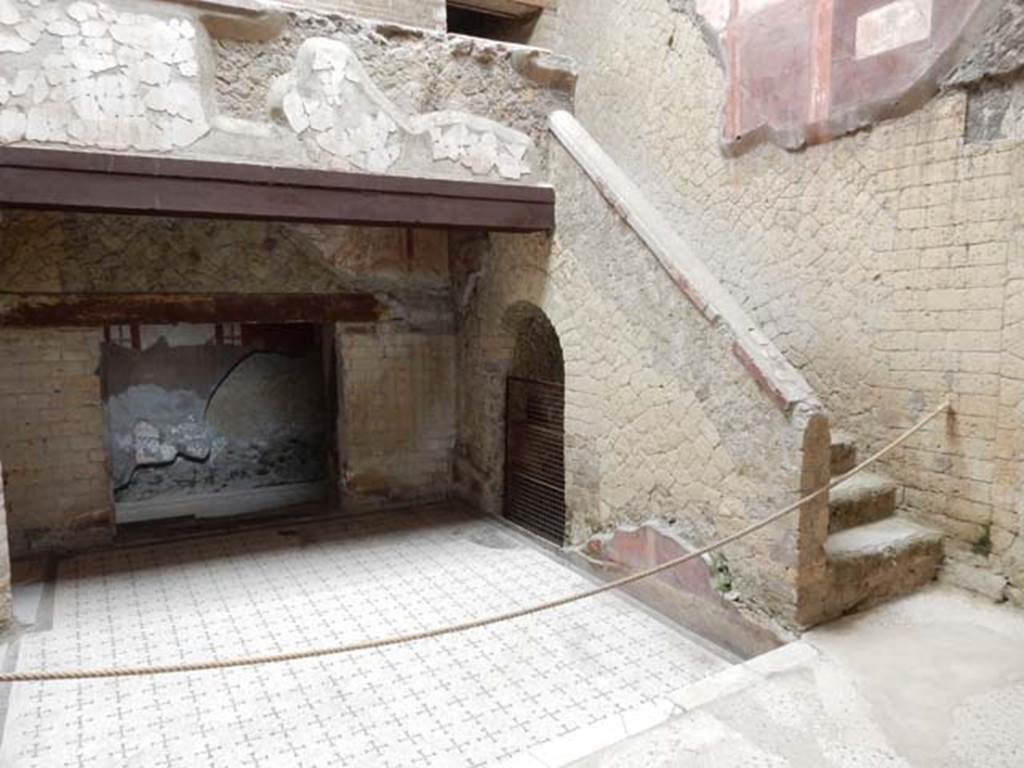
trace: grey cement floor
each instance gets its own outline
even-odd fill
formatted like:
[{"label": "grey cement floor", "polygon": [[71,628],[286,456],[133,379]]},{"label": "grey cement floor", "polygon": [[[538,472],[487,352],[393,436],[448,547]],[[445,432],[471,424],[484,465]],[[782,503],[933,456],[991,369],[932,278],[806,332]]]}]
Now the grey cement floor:
[{"label": "grey cement floor", "polygon": [[578,766],[609,768],[686,766],[690,768],[748,766],[760,768],[1019,768],[1024,765],[1024,612],[946,587],[935,587],[807,633],[802,640],[708,678],[670,697],[682,712],[661,725],[580,761]]},{"label": "grey cement floor", "polygon": [[[730,661],[621,596],[607,595],[511,623],[380,651],[251,668],[156,677],[0,686],[3,727],[0,762],[5,768],[227,766],[235,767],[561,765],[664,721],[675,710],[667,695],[730,666]],[[437,508],[368,519],[269,529],[82,555],[16,588],[16,611],[27,630],[5,649],[6,667],[22,670],[158,664],[325,646],[456,623],[578,591],[593,583],[528,539],[493,521],[470,518],[455,509]]]}]

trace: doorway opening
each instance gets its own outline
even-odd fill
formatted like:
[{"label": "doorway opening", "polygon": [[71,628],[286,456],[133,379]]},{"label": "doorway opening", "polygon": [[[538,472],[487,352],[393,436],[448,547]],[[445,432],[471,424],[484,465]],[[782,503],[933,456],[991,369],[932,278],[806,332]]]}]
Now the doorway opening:
[{"label": "doorway opening", "polygon": [[523,44],[528,44],[541,14],[539,8],[511,3],[495,3],[484,0],[450,0],[447,4],[447,28],[449,33],[458,34],[491,40]]},{"label": "doorway opening", "polygon": [[558,545],[564,544],[566,537],[564,390],[564,359],[556,331],[541,310],[533,305],[519,304],[511,308],[509,318],[516,329],[512,363],[506,382],[506,433],[504,514],[507,519]]},{"label": "doorway opening", "polygon": [[106,328],[101,374],[116,523],[123,524],[174,518],[218,518],[252,514],[329,500],[330,496],[336,400],[328,350],[334,349],[331,330],[307,323],[223,323],[114,326]]}]

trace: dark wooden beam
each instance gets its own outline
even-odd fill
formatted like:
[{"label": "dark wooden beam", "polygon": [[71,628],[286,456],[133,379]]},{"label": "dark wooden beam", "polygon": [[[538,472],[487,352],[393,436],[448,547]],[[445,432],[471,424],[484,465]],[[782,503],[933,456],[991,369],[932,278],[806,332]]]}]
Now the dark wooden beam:
[{"label": "dark wooden beam", "polygon": [[340,224],[472,229],[517,232],[545,231],[554,228],[554,191],[549,187],[347,173],[243,164],[57,150],[10,147],[0,148],[0,207],[147,215],[245,219]]},{"label": "dark wooden beam", "polygon": [[465,9],[502,18],[511,18],[518,19],[527,18],[549,9],[557,9],[557,0],[448,0],[448,6]]},{"label": "dark wooden beam", "polygon": [[318,294],[119,294],[0,293],[0,327],[97,327],[107,325],[238,322],[306,322],[322,324],[337,322],[373,322],[384,318],[386,308],[370,293]]}]

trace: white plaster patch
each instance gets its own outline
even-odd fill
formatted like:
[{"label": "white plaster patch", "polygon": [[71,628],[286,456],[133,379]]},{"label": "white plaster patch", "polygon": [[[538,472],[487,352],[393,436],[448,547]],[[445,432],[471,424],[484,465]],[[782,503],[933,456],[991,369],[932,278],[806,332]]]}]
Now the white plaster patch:
[{"label": "white plaster patch", "polygon": [[26,117],[20,110],[14,109],[5,109],[0,112],[0,142],[10,143],[11,142],[20,141],[24,136],[26,125]]},{"label": "white plaster patch", "polygon": [[330,104],[325,101],[310,101],[306,103],[306,111],[309,117],[309,124],[315,131],[325,131],[331,128],[334,124],[334,112]]},{"label": "white plaster patch", "polygon": [[60,101],[53,101],[30,107],[27,114],[27,121],[25,129],[25,138],[30,141],[47,142],[63,142],[66,138],[66,126],[70,116],[67,103]]},{"label": "white plaster patch", "polygon": [[20,37],[31,45],[33,45],[41,39],[43,27],[39,21],[30,20],[17,25],[16,30]]},{"label": "white plaster patch", "polygon": [[46,101],[50,94],[50,88],[45,76],[41,71],[34,81],[31,90],[31,97],[34,105],[39,105]]},{"label": "white plaster patch", "polygon": [[309,126],[309,122],[302,99],[296,91],[291,91],[285,95],[283,102],[283,111],[293,131],[297,134],[303,133]]},{"label": "white plaster patch", "polygon": [[[697,13],[704,19],[705,23],[717,32],[722,32],[727,26],[731,18],[732,8],[732,0],[696,0],[695,8]],[[738,4],[737,18],[743,18],[755,14],[771,6],[784,2],[789,0],[740,0]]]},{"label": "white plaster patch", "polygon": [[83,2],[75,2],[68,6],[67,11],[68,16],[74,20],[80,22],[99,18],[98,9],[93,3]]},{"label": "white plaster patch", "polygon": [[186,55],[178,52],[179,40],[178,29],[151,17],[141,16],[130,17],[125,14],[112,26],[110,32],[115,42],[144,52],[165,63],[174,63],[176,55]]},{"label": "white plaster patch", "polygon": [[82,35],[87,38],[96,38],[103,37],[108,32],[108,26],[106,22],[101,20],[89,20],[81,23],[80,27]]},{"label": "white plaster patch", "polygon": [[156,86],[162,86],[168,84],[171,78],[171,71],[169,66],[163,63],[147,57],[138,66],[138,74],[139,78],[143,83]]},{"label": "white plaster patch", "polygon": [[739,5],[739,15],[741,18],[755,14],[769,7],[785,2],[789,2],[789,0],[740,0]]},{"label": "white plaster patch", "polygon": [[19,70],[15,77],[14,83],[11,88],[11,92],[13,96],[21,96],[25,95],[35,78],[36,74],[35,70],[26,69],[24,70]]},{"label": "white plaster patch", "polygon": [[67,37],[78,34],[79,30],[79,25],[70,20],[59,19],[49,23],[46,28],[47,32],[53,35],[61,37]]},{"label": "white plaster patch", "polygon": [[709,26],[719,32],[725,29],[729,20],[730,12],[731,0],[696,0],[696,11],[705,21]]},{"label": "white plaster patch", "polygon": [[192,144],[208,132],[209,128],[205,121],[199,121],[195,122],[179,117],[175,117],[172,123],[170,132],[171,140],[175,146],[180,147],[188,146]]},{"label": "white plaster patch", "polygon": [[7,29],[0,28],[0,53],[25,53],[31,49],[32,45],[15,32]]},{"label": "white plaster patch", "polygon": [[7,25],[16,25],[21,19],[20,13],[15,6],[12,0],[0,0],[0,24]]},{"label": "white plaster patch", "polygon": [[898,0],[864,14],[858,18],[856,36],[856,58],[861,59],[881,54],[917,42],[928,39],[931,33],[933,0]]},{"label": "white plaster patch", "polygon": [[[39,43],[43,31],[60,38],[60,52],[46,52],[41,66],[19,70],[12,83],[4,82],[5,123],[0,142],[22,140],[68,143],[106,148],[167,151],[192,144],[209,131],[198,80],[199,65],[194,26],[186,19],[163,19],[147,15],[120,12],[101,2],[72,2],[65,11],[60,3],[49,3],[25,14],[23,6],[16,31],[0,28],[0,52],[26,53]],[[0,12],[11,18],[4,5],[13,0],[0,0]]]}]

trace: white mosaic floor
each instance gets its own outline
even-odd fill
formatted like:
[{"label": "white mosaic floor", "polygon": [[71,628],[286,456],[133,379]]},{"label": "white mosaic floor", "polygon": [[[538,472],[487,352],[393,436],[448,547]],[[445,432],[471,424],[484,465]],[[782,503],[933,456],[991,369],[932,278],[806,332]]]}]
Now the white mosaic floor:
[{"label": "white mosaic floor", "polygon": [[[606,719],[640,711],[682,686],[729,665],[720,658],[621,597],[607,595],[515,622],[382,651],[251,668],[137,679],[15,685],[11,691],[0,753],[0,765],[15,768],[138,766],[157,767],[467,766],[488,765],[519,755],[521,765],[559,764],[557,744],[576,733],[576,741]],[[24,634],[19,641],[17,669],[86,667],[176,662],[335,644],[449,624],[566,594],[591,585],[586,579],[496,523],[435,511],[369,523],[304,526],[285,533],[269,530],[80,557],[61,564],[53,606],[53,629]],[[542,762],[523,753],[548,755]]]}]

